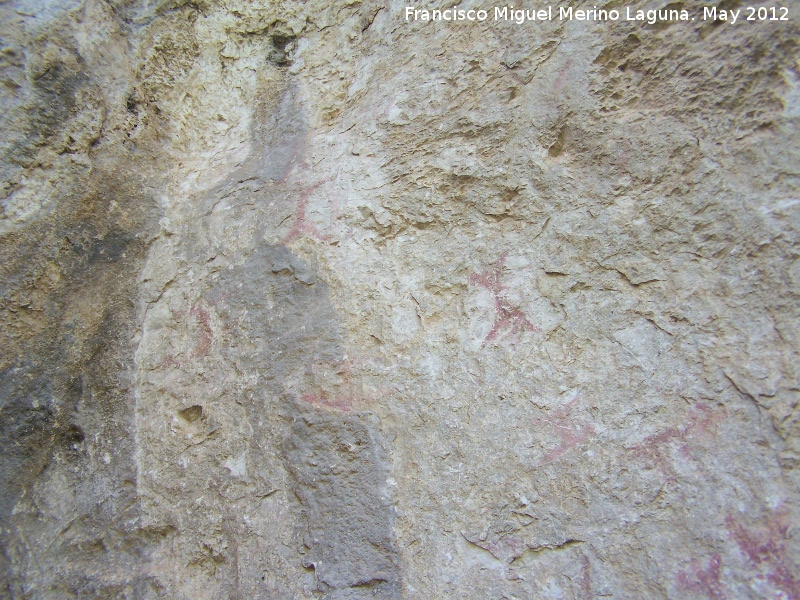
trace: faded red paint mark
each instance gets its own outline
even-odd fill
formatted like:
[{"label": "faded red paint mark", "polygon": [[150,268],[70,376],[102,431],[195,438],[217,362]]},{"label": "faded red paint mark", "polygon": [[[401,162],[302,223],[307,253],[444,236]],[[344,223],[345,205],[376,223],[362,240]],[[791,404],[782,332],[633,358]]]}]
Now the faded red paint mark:
[{"label": "faded red paint mark", "polygon": [[589,559],[586,555],[582,555],[581,576],[580,587],[581,595],[584,600],[591,600],[595,597],[592,592],[591,579],[591,565]]},{"label": "faded red paint mark", "polygon": [[564,84],[564,82],[566,75],[569,70],[571,66],[572,60],[568,58],[564,65],[559,71],[557,76],[554,82],[552,91],[554,95],[558,94]]},{"label": "faded red paint mark", "polygon": [[625,173],[629,172],[629,157],[628,152],[626,148],[627,144],[623,144],[623,149],[619,153],[617,160],[617,171],[620,173]]},{"label": "faded red paint mark", "polygon": [[595,426],[590,423],[580,424],[571,419],[571,413],[579,398],[575,398],[565,405],[553,411],[551,419],[531,419],[535,425],[550,429],[559,439],[560,443],[543,457],[538,464],[543,465],[551,464],[579,446],[589,441],[595,432]]},{"label": "faded red paint mark", "polygon": [[721,558],[720,554],[716,553],[712,555],[706,568],[702,568],[696,559],[692,559],[690,573],[682,570],[678,573],[678,584],[680,589],[692,592],[696,594],[702,594],[713,600],[727,600],[727,589],[721,581]]},{"label": "faded red paint mark", "polygon": [[504,253],[493,265],[491,269],[485,270],[479,273],[474,273],[469,276],[469,283],[481,287],[490,291],[494,298],[496,316],[492,327],[482,343],[481,347],[496,339],[503,331],[508,335],[515,335],[524,330],[535,331],[535,327],[520,308],[512,306],[507,296],[508,288],[501,283],[501,274],[507,257]]},{"label": "faded red paint mark", "polygon": [[372,399],[367,398],[363,395],[346,393],[338,394],[333,394],[326,392],[304,394],[300,396],[301,400],[320,408],[330,409],[345,412],[362,409],[371,405],[374,401],[379,400],[398,391],[396,390],[389,390],[378,394]]},{"label": "faded red paint mark", "polygon": [[677,442],[679,451],[685,456],[690,457],[691,453],[689,441],[691,437],[704,437],[711,433],[712,428],[725,417],[718,411],[715,411],[702,402],[697,402],[689,411],[683,428],[671,427],[659,433],[645,437],[640,443],[630,448],[636,455],[651,461],[659,470],[668,482],[676,481],[677,474],[672,465],[670,451],[673,446],[673,442]]},{"label": "faded red paint mark", "polygon": [[674,481],[677,477],[669,458],[669,450],[671,442],[682,438],[680,431],[676,428],[670,428],[657,434],[647,436],[641,443],[634,446],[630,449],[638,456],[650,460],[658,469],[668,482]]},{"label": "faded red paint mark", "polygon": [[696,402],[693,406],[689,413],[684,434],[691,433],[695,435],[705,436],[710,433],[713,433],[712,429],[724,419],[724,415],[719,411],[715,411],[703,402]]},{"label": "faded red paint mark", "polygon": [[486,543],[485,548],[496,558],[507,563],[520,556],[528,549],[528,545],[523,542],[518,536],[512,535],[500,537]]},{"label": "faded red paint mark", "polygon": [[297,239],[306,236],[313,238],[319,241],[326,242],[329,238],[318,231],[316,226],[308,220],[307,211],[311,193],[323,185],[328,180],[324,180],[306,189],[301,191],[291,228],[284,238],[284,244],[288,244]]},{"label": "faded red paint mark", "polygon": [[192,353],[193,357],[208,356],[213,339],[213,331],[211,327],[211,322],[210,315],[207,309],[200,304],[196,304],[190,311],[190,315],[194,318],[200,330],[199,339]]},{"label": "faded red paint mark", "polygon": [[354,398],[350,396],[331,396],[326,393],[318,394],[306,394],[301,396],[301,400],[310,404],[323,408],[336,410],[344,412],[351,412]]},{"label": "faded red paint mark", "polygon": [[331,362],[323,361],[307,363],[306,371],[311,377],[315,391],[301,396],[301,400],[319,407],[349,412],[358,399],[352,391],[353,362],[346,358],[344,360]]},{"label": "faded red paint mark", "polygon": [[164,357],[163,364],[165,366],[172,367],[176,367],[180,368],[182,366],[181,362],[176,359],[173,354],[168,354]]},{"label": "faded red paint mark", "polygon": [[300,166],[306,166],[304,162],[299,160],[303,156],[307,140],[306,139],[307,136],[297,136],[292,141],[288,149],[289,153],[289,157],[284,168],[279,177],[279,181],[285,182],[295,167]]},{"label": "faded red paint mark", "polygon": [[762,576],[788,600],[800,600],[800,579],[797,575],[800,571],[797,565],[792,564],[787,546],[789,526],[788,513],[784,507],[780,507],[757,526],[746,527],[730,514],[726,517],[726,523],[731,538],[737,545],[752,567],[760,571]]},{"label": "faded red paint mark", "polygon": [[[354,378],[357,382],[357,378],[353,373],[355,364],[352,360],[346,359],[341,361],[332,363],[318,362],[307,365],[307,374],[312,375],[315,382],[311,386],[313,390],[301,395],[300,400],[319,408],[348,412],[369,407],[373,402],[378,401],[397,392],[396,388],[376,389],[369,389],[366,394],[360,385],[354,385]],[[326,380],[326,370],[328,374]]]}]

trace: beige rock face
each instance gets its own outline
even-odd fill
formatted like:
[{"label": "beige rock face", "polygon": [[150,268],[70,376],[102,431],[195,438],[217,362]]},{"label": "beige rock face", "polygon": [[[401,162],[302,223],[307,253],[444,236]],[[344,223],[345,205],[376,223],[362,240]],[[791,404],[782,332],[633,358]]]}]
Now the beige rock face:
[{"label": "beige rock face", "polygon": [[12,598],[482,598],[800,598],[800,379],[800,80],[797,2],[788,2],[789,21],[724,23],[701,19],[671,23],[554,21],[462,23],[405,21],[403,3],[342,0],[301,3],[65,1],[42,5],[15,0],[0,5],[2,100],[0,440],[1,595]]}]

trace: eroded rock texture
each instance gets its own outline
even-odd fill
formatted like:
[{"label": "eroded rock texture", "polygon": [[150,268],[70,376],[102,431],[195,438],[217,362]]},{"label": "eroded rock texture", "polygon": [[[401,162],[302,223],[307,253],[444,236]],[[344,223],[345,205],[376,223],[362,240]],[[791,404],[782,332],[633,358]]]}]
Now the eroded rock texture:
[{"label": "eroded rock texture", "polygon": [[648,26],[640,22],[406,23],[401,2],[343,1],[275,2],[8,1],[0,4],[1,95],[0,333],[0,596],[12,598],[543,598],[800,598],[800,411],[800,190],[799,4],[788,1],[789,21],[724,23],[701,20]]}]

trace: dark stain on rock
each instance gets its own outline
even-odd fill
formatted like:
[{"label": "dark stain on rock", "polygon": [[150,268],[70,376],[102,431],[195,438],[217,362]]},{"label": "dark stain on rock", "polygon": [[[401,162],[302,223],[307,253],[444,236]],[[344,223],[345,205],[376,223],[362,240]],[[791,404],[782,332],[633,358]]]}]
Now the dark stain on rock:
[{"label": "dark stain on rock", "polygon": [[[378,425],[371,414],[339,411],[302,401],[303,394],[318,393],[311,366],[317,364],[341,365],[345,359],[341,326],[329,296],[329,287],[308,262],[292,253],[286,246],[264,246],[236,268],[223,273],[205,298],[225,328],[227,344],[219,350],[242,369],[259,374],[258,388],[269,408],[270,398],[299,398],[270,406],[284,415],[289,424],[282,444],[283,461],[290,475],[290,486],[302,505],[301,525],[307,550],[301,561],[306,568],[314,568],[320,591],[329,599],[400,598],[400,565],[393,537],[394,510],[386,488],[387,471]],[[253,434],[254,456],[276,442],[259,424],[266,406],[258,402],[246,403]]]},{"label": "dark stain on rock", "polygon": [[221,321],[225,323],[229,331],[228,342],[221,351],[248,367],[255,367],[266,381],[293,373],[303,374],[307,365],[314,361],[337,363],[342,360],[341,331],[336,314],[330,302],[327,283],[318,279],[306,261],[292,254],[284,246],[266,246],[258,250],[239,267],[223,275],[207,296],[208,303],[214,306]]},{"label": "dark stain on rock", "polygon": [[8,368],[0,373],[0,447],[3,451],[0,466],[0,516],[5,517],[9,516],[22,490],[32,483],[46,466],[49,450],[53,442],[52,428],[55,421],[54,407],[49,399],[52,394],[47,378],[30,367]]},{"label": "dark stain on rock", "polygon": [[[38,597],[44,590],[30,587],[34,581],[57,597],[116,597],[113,586],[79,574],[100,561],[84,553],[88,540],[109,536],[131,541],[112,546],[101,561],[108,565],[118,560],[139,565],[148,551],[135,535],[135,486],[124,483],[135,479],[132,379],[133,355],[130,341],[136,328],[136,279],[147,248],[146,240],[157,225],[157,214],[139,176],[107,155],[105,165],[98,161],[89,177],[76,170],[63,174],[63,192],[50,213],[0,237],[0,379],[0,548],[0,597]],[[46,498],[55,485],[69,498],[76,517],[68,532],[55,503]],[[48,565],[48,575],[42,579],[38,565]]]},{"label": "dark stain on rock", "polygon": [[125,254],[125,250],[132,241],[131,236],[125,232],[113,231],[101,238],[93,240],[88,250],[88,260],[90,264],[97,261],[106,262],[114,262],[120,259]]},{"label": "dark stain on rock", "polygon": [[260,172],[262,177],[276,181],[286,181],[293,168],[302,163],[306,142],[306,136],[309,130],[307,115],[296,97],[297,91],[291,86],[287,86],[278,98],[277,106],[270,111],[271,116],[264,121],[255,125],[254,130],[254,137],[263,143],[264,151]]},{"label": "dark stain on rock", "polygon": [[308,549],[303,558],[303,566],[314,568],[320,589],[329,598],[400,598],[400,568],[393,536],[394,511],[386,487],[387,476],[383,451],[373,428],[369,427],[364,416],[298,407],[296,415],[282,446],[287,467],[295,483],[293,489],[302,504],[307,527],[304,545]]}]

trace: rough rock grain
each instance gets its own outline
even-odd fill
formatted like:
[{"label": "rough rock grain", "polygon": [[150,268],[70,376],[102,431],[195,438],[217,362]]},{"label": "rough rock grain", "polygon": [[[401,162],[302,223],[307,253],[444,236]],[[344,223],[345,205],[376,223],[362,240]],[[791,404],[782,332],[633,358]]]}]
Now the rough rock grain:
[{"label": "rough rock grain", "polygon": [[799,3],[789,0],[789,21],[732,24],[705,20],[648,25],[638,22],[424,23],[403,20],[404,3],[349,0],[296,2],[72,0],[0,3],[0,153],[0,445],[0,595],[11,598],[510,598],[800,598],[800,341],[800,130]]}]

